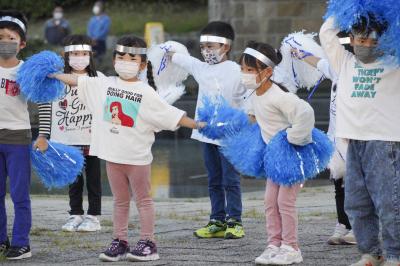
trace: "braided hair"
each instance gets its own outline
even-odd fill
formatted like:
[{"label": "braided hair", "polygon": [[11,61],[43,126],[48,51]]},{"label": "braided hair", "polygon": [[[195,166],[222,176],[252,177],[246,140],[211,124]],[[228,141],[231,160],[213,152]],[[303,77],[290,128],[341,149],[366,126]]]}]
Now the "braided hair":
[{"label": "braided hair", "polygon": [[[124,36],[120,38],[117,42],[117,44],[129,47],[144,48],[148,47],[147,46],[145,41],[137,36],[130,35],[128,36]],[[154,80],[152,62],[147,60],[147,55],[146,54],[142,54],[140,55],[142,62],[146,62],[147,61],[147,74],[148,84],[155,90],[157,90],[157,88]],[[125,53],[114,51],[113,54],[114,59],[117,54],[118,54],[123,56]],[[130,54],[128,55],[135,56],[131,54]]]}]

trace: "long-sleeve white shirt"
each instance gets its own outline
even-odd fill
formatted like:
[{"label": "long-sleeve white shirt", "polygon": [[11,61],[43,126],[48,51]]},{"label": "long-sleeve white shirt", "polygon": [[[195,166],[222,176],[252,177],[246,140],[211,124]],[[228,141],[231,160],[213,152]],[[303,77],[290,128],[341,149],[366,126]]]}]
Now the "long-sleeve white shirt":
[{"label": "long-sleeve white shirt", "polygon": [[[220,95],[233,107],[242,108],[244,98],[243,97],[244,90],[241,84],[240,66],[235,62],[227,60],[218,64],[210,65],[191,56],[175,53],[172,58],[172,62],[182,67],[192,75],[199,84],[199,89],[197,101],[195,118],[197,118],[197,111],[202,105],[202,100],[204,95],[211,96]],[[193,130],[191,137],[202,142],[219,145],[218,141],[209,139],[200,134],[197,130]]]},{"label": "long-sleeve white shirt", "polygon": [[356,59],[354,55],[346,50],[340,43],[336,34],[340,31],[335,25],[333,17],[329,17],[322,26],[319,34],[322,46],[329,60],[331,66],[338,75],[338,88],[337,94],[336,137],[360,140],[400,141],[400,92],[399,88],[400,80],[400,68],[395,65],[393,58],[388,58],[368,64],[364,64]]},{"label": "long-sleeve white shirt", "polygon": [[280,131],[286,129],[288,141],[293,144],[298,145],[304,145],[312,142],[312,137],[311,133],[315,123],[314,112],[311,106],[306,102],[293,93],[285,92],[274,83],[264,94],[259,96],[254,93],[251,97],[254,112],[257,122],[260,126],[263,139],[267,144],[270,141],[272,137]]}]

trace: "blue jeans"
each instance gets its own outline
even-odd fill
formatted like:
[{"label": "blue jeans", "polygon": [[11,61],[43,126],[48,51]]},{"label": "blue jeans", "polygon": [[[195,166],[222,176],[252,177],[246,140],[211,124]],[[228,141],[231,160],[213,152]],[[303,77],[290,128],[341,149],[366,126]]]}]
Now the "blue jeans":
[{"label": "blue jeans", "polygon": [[382,228],[383,248],[386,254],[386,259],[395,260],[400,260],[400,142],[380,141],[366,141],[350,140],[347,154],[346,167],[347,172],[345,182],[345,208],[353,228],[360,252],[379,256],[383,254],[379,239],[379,224],[382,223]]},{"label": "blue jeans", "polygon": [[234,168],[223,155],[218,146],[213,144],[205,143],[203,144],[205,165],[208,173],[208,186],[211,203],[211,212],[210,219],[215,219],[220,221],[224,221],[231,218],[241,221],[242,207],[240,181],[240,176]]},{"label": "blue jeans", "polygon": [[10,194],[14,207],[15,215],[13,228],[11,246],[25,246],[29,245],[29,234],[31,226],[31,215],[30,186],[31,176],[30,153],[30,145],[4,144],[0,144],[0,243],[4,242],[7,238],[7,220],[5,204],[6,188],[6,184],[7,176],[9,176],[10,190]]}]

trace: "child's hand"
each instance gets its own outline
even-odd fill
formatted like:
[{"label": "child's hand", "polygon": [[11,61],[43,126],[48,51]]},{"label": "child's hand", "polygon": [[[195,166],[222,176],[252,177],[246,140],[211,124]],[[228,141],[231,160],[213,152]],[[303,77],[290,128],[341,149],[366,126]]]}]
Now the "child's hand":
[{"label": "child's hand", "polygon": [[206,122],[198,121],[196,123],[196,129],[202,129],[207,126],[207,123]]},{"label": "child's hand", "polygon": [[47,77],[50,78],[56,78],[57,73],[50,73],[52,74],[48,74]]},{"label": "child's hand", "polygon": [[302,60],[304,58],[305,54],[303,52],[296,48],[292,48],[291,51],[291,53],[292,57],[296,58],[300,60]]},{"label": "child's hand", "polygon": [[45,152],[48,148],[48,144],[47,139],[43,136],[39,136],[34,144],[34,148],[41,151],[41,152]]}]

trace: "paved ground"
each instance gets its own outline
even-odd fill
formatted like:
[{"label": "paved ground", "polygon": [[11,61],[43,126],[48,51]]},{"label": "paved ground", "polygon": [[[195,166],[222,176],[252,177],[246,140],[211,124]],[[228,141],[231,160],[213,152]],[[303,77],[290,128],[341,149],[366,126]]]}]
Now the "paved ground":
[{"label": "paved ground", "polygon": [[[198,199],[181,199],[156,201],[157,220],[156,225],[156,233],[161,260],[153,263],[134,263],[138,265],[254,265],[254,260],[264,249],[266,244],[265,221],[263,211],[263,193],[246,193],[244,197],[244,224],[246,232],[246,237],[239,240],[209,239],[211,240],[196,239],[192,234],[193,229],[203,225],[208,221],[209,203],[206,198]],[[14,263],[0,260],[0,264],[15,265],[23,264],[36,265],[93,265],[104,264],[98,261],[98,255],[111,240],[112,224],[111,220],[112,204],[112,199],[108,197],[103,198],[103,209],[102,222],[103,230],[99,233],[64,233],[59,230],[67,216],[67,197],[51,197],[33,196],[32,204],[33,212],[33,227],[31,237],[31,244],[33,255],[31,259]],[[329,187],[304,188],[299,197],[298,204],[300,220],[299,225],[299,238],[304,261],[301,265],[335,266],[340,265],[348,265],[358,257],[357,251],[354,246],[333,247],[325,244],[326,239],[332,232],[335,222],[333,189]],[[136,243],[138,234],[138,224],[137,213],[132,203],[131,223],[129,232],[131,243]],[[12,220],[12,205],[8,197],[7,202],[9,217],[9,225]],[[128,262],[119,262],[112,265],[122,265],[133,264]]]}]

